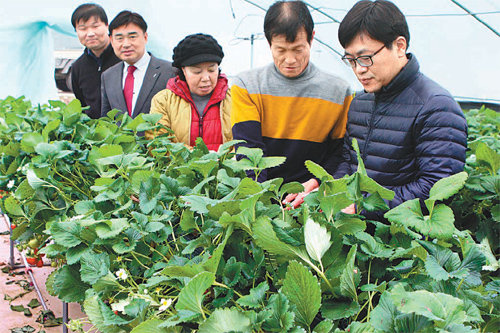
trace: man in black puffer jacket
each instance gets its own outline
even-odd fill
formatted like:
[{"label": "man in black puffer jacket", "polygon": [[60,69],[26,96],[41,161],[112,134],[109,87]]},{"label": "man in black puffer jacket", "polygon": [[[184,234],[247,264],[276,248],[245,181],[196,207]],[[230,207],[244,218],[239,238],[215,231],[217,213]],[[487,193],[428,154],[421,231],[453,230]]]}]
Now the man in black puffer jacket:
[{"label": "man in black puffer jacket", "polygon": [[[356,155],[351,145],[352,139],[356,138],[369,176],[379,183],[395,192],[395,198],[388,203],[391,208],[413,198],[426,199],[433,184],[440,179],[463,171],[466,156],[467,134],[467,124],[461,109],[449,92],[422,74],[415,56],[406,52],[409,45],[409,32],[405,17],[395,5],[388,1],[360,1],[348,12],[339,27],[339,40],[345,50],[344,60],[352,69],[363,86],[364,91],[355,97],[350,107],[344,145],[344,161],[334,173],[335,179],[354,172],[357,167]],[[383,219],[383,211],[375,214],[366,214],[368,218],[378,220]]]}]

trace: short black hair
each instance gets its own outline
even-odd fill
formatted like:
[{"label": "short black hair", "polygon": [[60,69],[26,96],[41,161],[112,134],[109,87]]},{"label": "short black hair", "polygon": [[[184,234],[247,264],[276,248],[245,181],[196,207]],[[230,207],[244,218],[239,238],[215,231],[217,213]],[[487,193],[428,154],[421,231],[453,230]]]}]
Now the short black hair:
[{"label": "short black hair", "polygon": [[338,37],[341,45],[346,48],[358,34],[366,34],[371,38],[380,41],[389,49],[391,49],[393,41],[402,35],[406,40],[407,44],[407,48],[409,47],[410,37],[408,26],[404,15],[395,4],[389,1],[383,0],[370,1],[364,0],[356,3],[348,12],[340,24],[338,31]]},{"label": "short black hair", "polygon": [[122,26],[125,26],[131,23],[135,24],[141,28],[144,33],[147,31],[147,24],[141,15],[137,13],[125,10],[121,12],[113,19],[109,25],[109,34],[111,35],[114,29],[116,29]]},{"label": "short black hair", "polygon": [[314,23],[307,5],[301,1],[278,1],[271,5],[266,13],[264,21],[264,31],[267,41],[271,46],[271,41],[274,36],[283,35],[285,36],[287,42],[294,42],[298,32],[303,26],[306,32],[308,42],[311,43],[313,35]]},{"label": "short black hair", "polygon": [[104,10],[100,5],[93,3],[88,3],[80,5],[76,8],[71,17],[71,23],[76,30],[76,26],[80,20],[87,21],[92,17],[96,17],[100,19],[103,23],[107,25],[108,21],[107,16]]}]

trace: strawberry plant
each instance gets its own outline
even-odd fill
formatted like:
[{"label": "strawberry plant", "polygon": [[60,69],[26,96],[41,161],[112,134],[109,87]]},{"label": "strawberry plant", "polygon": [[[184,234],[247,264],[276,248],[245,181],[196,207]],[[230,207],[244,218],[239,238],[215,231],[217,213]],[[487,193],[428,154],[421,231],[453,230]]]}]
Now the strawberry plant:
[{"label": "strawberry plant", "polygon": [[[300,183],[283,184],[282,178],[259,183],[245,176],[245,171],[252,170],[256,175],[283,162],[283,158],[265,156],[259,149],[239,148],[236,153],[232,148],[238,141],[226,143],[216,152],[210,152],[200,139],[192,150],[170,140],[168,133],[149,141],[137,134],[157,127],[158,116],[142,115],[134,119],[112,112],[106,117],[94,121],[83,114],[77,100],[66,106],[58,101],[34,108],[23,99],[9,98],[0,102],[0,187],[14,182],[10,194],[2,200],[2,210],[8,213],[15,225],[14,238],[37,249],[36,256],[45,255],[59,263],[47,280],[46,289],[65,302],[79,302],[93,325],[101,332],[232,332],[485,332],[494,331],[499,323],[498,247],[493,242],[495,236],[469,219],[459,206],[473,205],[478,219],[498,223],[496,178],[498,174],[497,158],[481,144],[496,152],[494,132],[471,131],[473,144],[466,171],[435,183],[426,202],[411,200],[389,211],[386,202],[395,195],[369,178],[359,157],[357,173],[336,180],[320,166],[308,160],[307,169],[322,182],[319,190],[305,198],[305,204],[299,209],[289,210],[279,204],[287,193],[298,193],[304,189]],[[373,211],[385,211],[386,222],[369,221],[362,214]],[[342,209],[354,203],[359,208],[356,215],[343,214]],[[70,324],[76,330],[82,330],[81,321]],[[494,139],[482,141],[482,137],[491,135]],[[235,154],[247,156],[236,161]]]}]

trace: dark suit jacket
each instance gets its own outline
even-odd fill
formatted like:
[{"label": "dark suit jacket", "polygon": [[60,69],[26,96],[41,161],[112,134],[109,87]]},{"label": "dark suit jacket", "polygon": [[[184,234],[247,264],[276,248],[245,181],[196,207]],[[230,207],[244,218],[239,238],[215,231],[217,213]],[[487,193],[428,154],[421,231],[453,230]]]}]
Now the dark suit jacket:
[{"label": "dark suit jacket", "polygon": [[[175,76],[175,72],[170,62],[151,56],[151,58],[134,108],[132,114],[133,119],[140,113],[150,113],[151,100],[156,93],[166,88],[167,82],[169,79]],[[124,63],[123,61],[108,69],[102,74],[101,81],[101,94],[102,98],[101,117],[106,116],[109,110],[117,109],[123,112],[127,112],[127,108],[124,96],[122,83],[123,79],[123,69]]]}]

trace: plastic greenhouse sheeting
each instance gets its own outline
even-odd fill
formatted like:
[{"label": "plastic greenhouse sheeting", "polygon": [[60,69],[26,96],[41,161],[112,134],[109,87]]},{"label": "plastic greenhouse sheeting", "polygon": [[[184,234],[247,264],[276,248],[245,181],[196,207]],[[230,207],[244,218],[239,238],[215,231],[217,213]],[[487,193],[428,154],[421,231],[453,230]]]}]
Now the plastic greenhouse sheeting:
[{"label": "plastic greenhouse sheeting", "polygon": [[[500,63],[500,0],[397,0],[394,1],[407,17],[411,35],[409,52],[415,53],[420,63],[422,72],[447,88],[457,99],[500,103]],[[140,13],[148,23],[148,50],[157,56],[170,60],[173,47],[187,34],[201,32],[212,34],[223,47],[226,55],[222,63],[222,70],[231,77],[241,71],[266,64],[272,60],[267,42],[264,38],[262,28],[265,11],[273,1],[269,0],[185,0],[113,1],[95,1],[104,7],[110,21],[121,9],[129,9]],[[70,19],[72,11],[84,1],[52,0],[44,1],[23,0],[4,4],[0,15],[0,73],[2,80],[0,87],[0,97],[24,95],[35,102],[44,102],[58,97],[54,79],[54,38],[61,34],[72,35],[78,44]],[[309,3],[315,22],[316,36],[311,55],[312,61],[324,70],[347,79],[356,90],[361,88],[352,72],[339,58],[343,51],[337,39],[338,23],[355,2],[346,0],[312,0],[304,2]],[[482,23],[465,11],[475,14]]]}]

